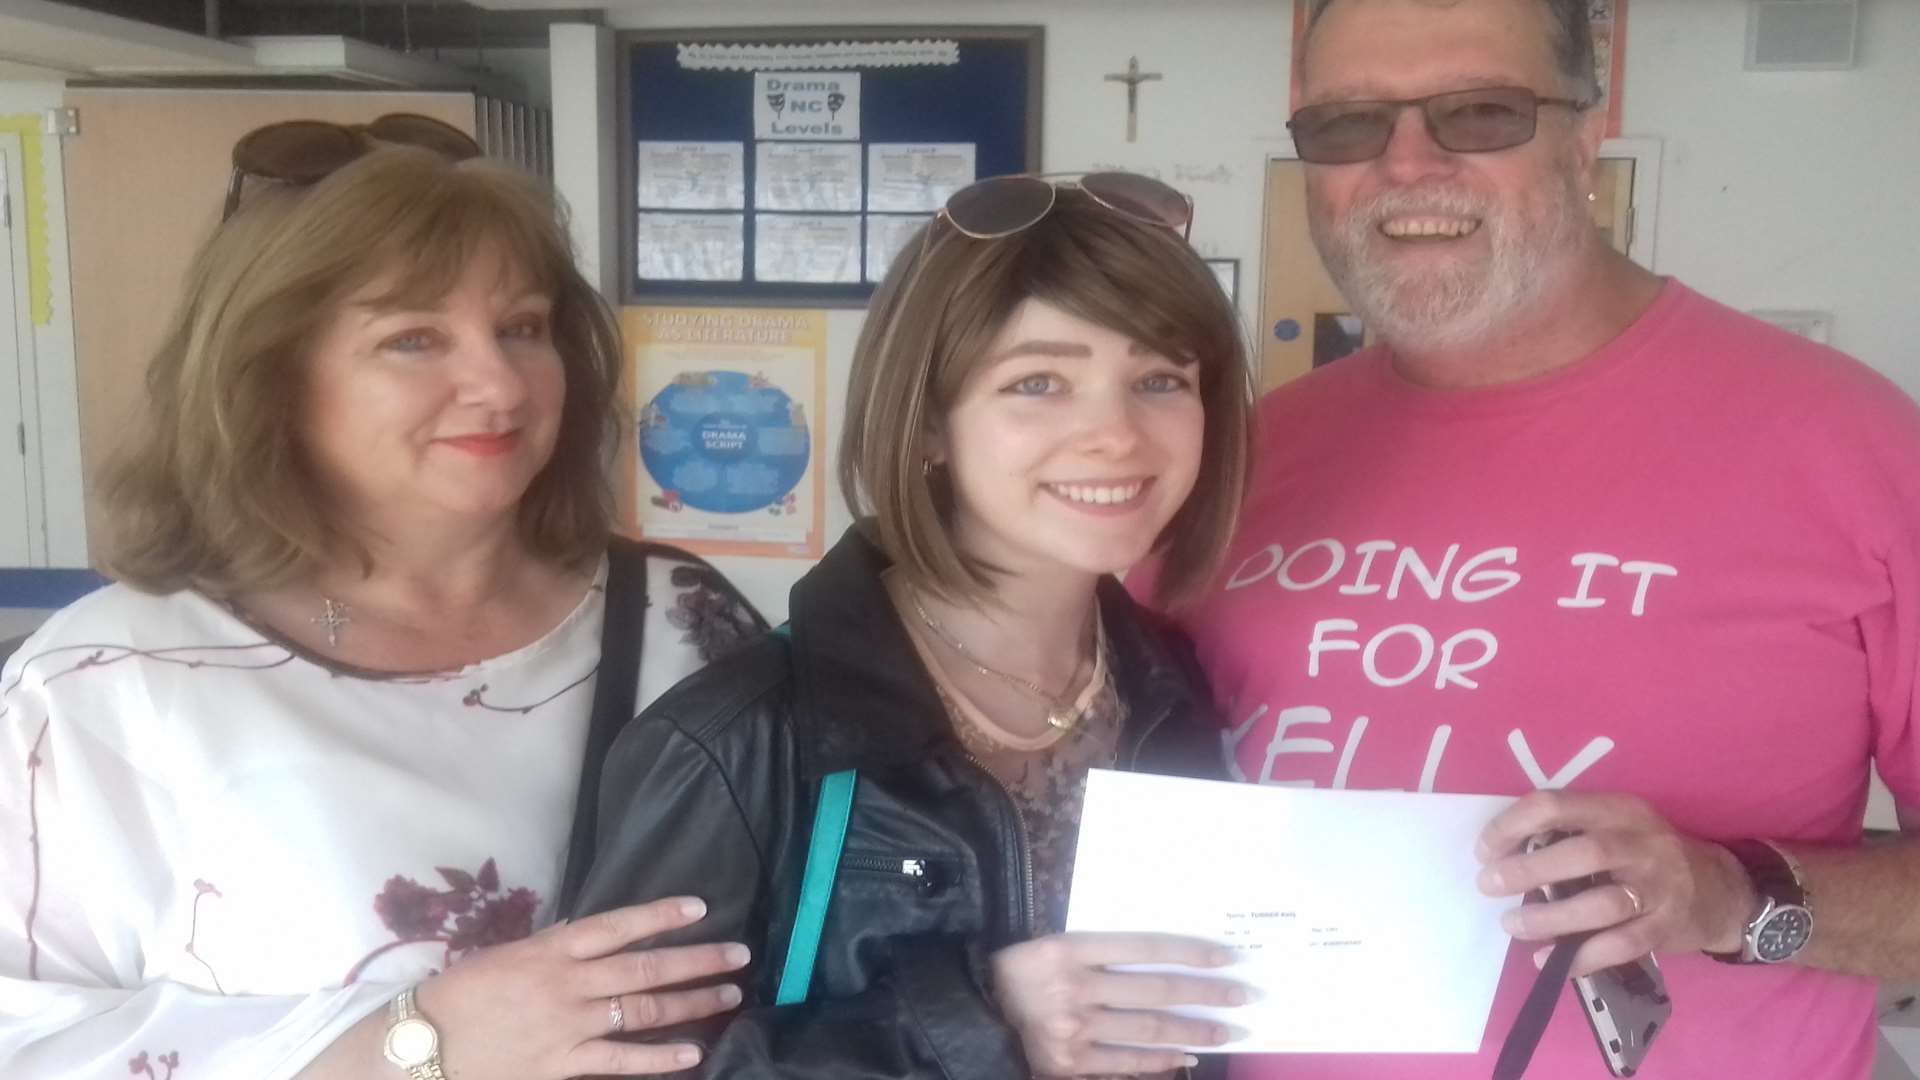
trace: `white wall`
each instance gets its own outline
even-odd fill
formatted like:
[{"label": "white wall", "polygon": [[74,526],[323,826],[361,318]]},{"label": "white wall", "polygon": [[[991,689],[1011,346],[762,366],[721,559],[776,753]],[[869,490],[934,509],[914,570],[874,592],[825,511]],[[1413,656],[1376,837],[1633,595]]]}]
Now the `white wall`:
[{"label": "white wall", "polygon": [[[1746,0],[1634,0],[1629,9],[1623,134],[1660,138],[1665,147],[1655,266],[1738,308],[1817,308],[1833,315],[1830,342],[1872,364],[1920,397],[1920,205],[1920,141],[1912,111],[1920,101],[1920,1],[1863,0],[1860,64],[1851,71],[1757,74],[1743,71]],[[1048,170],[1113,165],[1159,174],[1196,196],[1195,244],[1207,255],[1242,259],[1242,315],[1251,329],[1258,320],[1263,161],[1268,151],[1282,146],[1293,6],[1283,0],[1190,0],[1174,5],[1131,0],[1042,0],[908,5],[880,0],[788,0],[775,10],[756,0],[669,1],[638,6],[613,4],[608,21],[619,29],[922,22],[1040,24],[1047,28],[1043,154]],[[790,560],[722,560],[723,568],[773,615],[785,613],[785,590],[805,566]],[[1101,76],[1122,70],[1133,54],[1165,79],[1142,87],[1139,142],[1124,142],[1124,90]],[[830,356],[837,400],[860,315],[848,311],[830,316]],[[598,169],[612,145],[558,144],[562,172]],[[831,491],[830,536],[847,523],[836,491]],[[575,74],[555,55],[556,95]]]},{"label": "white wall", "polygon": [[1742,0],[1635,0],[1629,9],[1624,128],[1629,132],[1666,139],[1657,248],[1658,268],[1737,308],[1815,308],[1833,313],[1831,344],[1864,360],[1920,397],[1920,101],[1920,0],[1862,0],[1857,68],[1844,71],[1752,73],[1742,70],[1748,4]]}]

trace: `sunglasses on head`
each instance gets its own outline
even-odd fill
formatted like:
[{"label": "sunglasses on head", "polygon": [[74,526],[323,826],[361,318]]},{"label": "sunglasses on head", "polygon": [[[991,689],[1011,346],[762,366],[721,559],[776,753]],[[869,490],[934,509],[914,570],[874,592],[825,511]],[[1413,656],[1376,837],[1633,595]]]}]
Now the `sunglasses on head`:
[{"label": "sunglasses on head", "polygon": [[1386,151],[1401,109],[1421,109],[1428,133],[1441,148],[1456,153],[1492,152],[1522,145],[1535,137],[1539,106],[1548,105],[1583,111],[1591,104],[1571,99],[1544,97],[1522,87],[1490,87],[1449,92],[1411,99],[1337,102],[1308,106],[1295,112],[1288,123],[1300,160],[1316,164],[1349,164],[1375,159]]},{"label": "sunglasses on head", "polygon": [[366,124],[344,125],[314,120],[293,120],[268,125],[249,132],[235,144],[232,154],[232,170],[222,220],[230,219],[239,206],[243,185],[248,177],[296,186],[312,185],[381,144],[414,146],[434,151],[456,161],[481,156],[481,148],[471,136],[442,121],[416,114],[396,113],[381,116]]},{"label": "sunglasses on head", "polygon": [[[972,239],[989,240],[1014,235],[1042,221],[1055,206],[1059,187],[1075,187],[1103,208],[1143,224],[1164,227],[1190,239],[1193,206],[1191,198],[1160,181],[1133,173],[1110,171],[1084,174],[1021,174],[986,178],[955,192],[935,217]],[[1076,181],[1054,179],[1061,176],[1078,176]],[[933,232],[930,227],[925,234],[929,243]]]}]

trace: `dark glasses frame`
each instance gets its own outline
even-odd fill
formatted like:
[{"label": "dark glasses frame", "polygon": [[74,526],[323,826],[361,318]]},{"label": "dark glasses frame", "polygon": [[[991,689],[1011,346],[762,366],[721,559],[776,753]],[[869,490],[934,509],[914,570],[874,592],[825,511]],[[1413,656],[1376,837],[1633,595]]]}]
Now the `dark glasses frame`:
[{"label": "dark glasses frame", "polygon": [[344,125],[318,120],[290,120],[256,128],[237,140],[232,151],[232,169],[222,216],[223,224],[238,210],[245,182],[249,177],[292,186],[312,185],[382,144],[414,146],[438,152],[455,162],[481,156],[482,149],[472,136],[438,119],[414,113],[388,113],[364,124]]},{"label": "dark glasses frame", "polygon": [[[1422,112],[1428,134],[1442,148],[1454,153],[1485,153],[1512,148],[1530,142],[1537,133],[1540,106],[1567,107],[1577,114],[1591,108],[1594,102],[1540,95],[1522,86],[1496,86],[1449,91],[1417,98],[1343,101],[1307,106],[1295,111],[1287,123],[1300,160],[1314,164],[1352,164],[1372,160],[1384,154],[1391,141],[1401,109],[1418,108]],[[1498,106],[1513,111],[1513,124],[1505,128],[1491,127],[1478,138],[1454,126],[1461,111],[1480,106]],[[1330,125],[1356,115],[1383,120],[1366,142],[1354,141],[1344,150],[1329,146]]]},{"label": "dark glasses frame", "polygon": [[[1039,223],[1052,211],[1061,187],[1077,188],[1105,209],[1142,224],[1166,228],[1190,241],[1193,213],[1193,198],[1161,181],[1139,174],[1117,171],[1010,174],[982,179],[955,192],[935,215],[935,222],[943,221],[958,233],[976,240],[992,240],[1014,235]],[[926,254],[936,230],[930,225],[923,233],[922,257]]]}]

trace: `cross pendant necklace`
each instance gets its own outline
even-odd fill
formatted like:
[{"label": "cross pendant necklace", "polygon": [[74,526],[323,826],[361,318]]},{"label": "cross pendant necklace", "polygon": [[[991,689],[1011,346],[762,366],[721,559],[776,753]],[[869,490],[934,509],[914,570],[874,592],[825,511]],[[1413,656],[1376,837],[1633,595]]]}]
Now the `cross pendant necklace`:
[{"label": "cross pendant necklace", "polygon": [[309,622],[326,628],[328,647],[337,647],[339,631],[351,622],[349,606],[323,596],[324,611],[322,615],[310,618]]}]

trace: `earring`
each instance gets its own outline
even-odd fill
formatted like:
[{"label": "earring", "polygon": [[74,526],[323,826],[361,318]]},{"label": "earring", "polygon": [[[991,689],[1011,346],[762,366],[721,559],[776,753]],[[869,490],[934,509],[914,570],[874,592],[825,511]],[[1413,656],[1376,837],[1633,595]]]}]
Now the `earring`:
[{"label": "earring", "polygon": [[1592,202],[1597,202],[1597,193],[1589,192],[1587,195],[1587,201]]},{"label": "earring", "polygon": [[923,478],[929,478],[931,475],[933,463],[931,458],[923,458],[922,463]]}]

